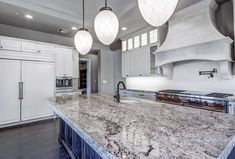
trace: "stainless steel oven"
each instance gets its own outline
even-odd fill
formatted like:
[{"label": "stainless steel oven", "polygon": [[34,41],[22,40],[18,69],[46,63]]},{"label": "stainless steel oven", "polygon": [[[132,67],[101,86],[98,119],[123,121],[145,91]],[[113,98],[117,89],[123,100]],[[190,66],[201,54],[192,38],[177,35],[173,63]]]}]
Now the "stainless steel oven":
[{"label": "stainless steel oven", "polygon": [[56,77],[56,90],[63,90],[72,89],[73,87],[73,81],[72,77]]}]

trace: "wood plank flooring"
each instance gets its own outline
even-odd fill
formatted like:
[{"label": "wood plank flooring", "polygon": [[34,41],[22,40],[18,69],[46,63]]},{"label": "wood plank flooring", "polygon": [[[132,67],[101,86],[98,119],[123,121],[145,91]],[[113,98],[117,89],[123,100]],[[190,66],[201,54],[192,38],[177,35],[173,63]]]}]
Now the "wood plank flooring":
[{"label": "wood plank flooring", "polygon": [[70,159],[70,158],[65,150],[58,142],[58,120],[50,120],[42,122],[33,124],[9,129],[5,129],[1,130],[0,128],[0,159]]}]

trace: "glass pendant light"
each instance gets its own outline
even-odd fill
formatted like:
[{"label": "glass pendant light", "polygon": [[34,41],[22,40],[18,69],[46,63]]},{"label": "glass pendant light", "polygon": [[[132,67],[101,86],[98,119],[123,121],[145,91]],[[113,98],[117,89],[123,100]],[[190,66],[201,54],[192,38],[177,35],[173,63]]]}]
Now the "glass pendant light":
[{"label": "glass pendant light", "polygon": [[151,25],[157,27],[161,26],[165,23],[167,22],[174,12],[177,6],[178,2],[178,0],[138,0],[138,5],[141,13],[146,22],[147,22]]},{"label": "glass pendant light", "polygon": [[79,30],[76,34],[74,38],[74,40],[75,46],[78,52],[82,55],[86,55],[90,50],[92,46],[93,40],[92,36],[91,35],[88,31],[89,30],[84,27],[85,20],[84,15],[84,0],[82,1],[83,3],[83,27],[79,29]]},{"label": "glass pendant light", "polygon": [[118,34],[119,28],[119,22],[117,17],[112,10],[112,8],[108,7],[107,4],[107,0],[105,0],[105,7],[101,8],[100,11],[96,17],[95,20],[94,24],[95,32],[98,38],[102,43],[106,45],[110,45],[116,38]]}]

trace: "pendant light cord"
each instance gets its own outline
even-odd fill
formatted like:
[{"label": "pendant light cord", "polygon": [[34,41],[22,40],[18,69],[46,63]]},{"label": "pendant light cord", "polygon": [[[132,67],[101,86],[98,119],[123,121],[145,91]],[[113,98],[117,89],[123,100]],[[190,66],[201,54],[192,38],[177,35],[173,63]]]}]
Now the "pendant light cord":
[{"label": "pendant light cord", "polygon": [[107,0],[105,0],[105,7],[107,7]]},{"label": "pendant light cord", "polygon": [[84,22],[85,24],[85,10],[84,12],[85,9],[84,4],[84,0],[83,1],[83,29],[85,29]]}]

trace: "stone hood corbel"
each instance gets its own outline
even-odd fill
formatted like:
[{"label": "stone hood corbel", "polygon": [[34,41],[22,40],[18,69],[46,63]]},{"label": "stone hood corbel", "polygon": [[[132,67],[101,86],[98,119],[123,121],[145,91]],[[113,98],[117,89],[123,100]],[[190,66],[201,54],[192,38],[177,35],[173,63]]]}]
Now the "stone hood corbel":
[{"label": "stone hood corbel", "polygon": [[232,67],[231,62],[233,61],[232,46],[233,40],[230,38],[225,36],[219,32],[216,26],[215,16],[215,12],[219,5],[213,0],[203,0],[195,4],[177,12],[173,15],[169,22],[169,31],[165,41],[159,49],[155,53],[156,63],[156,67],[160,67],[163,69],[163,73],[168,72],[166,76],[171,77],[169,73],[173,73],[172,72],[173,63],[185,61],[198,60],[207,60],[219,62],[220,70],[222,76],[227,79],[231,78]]}]

